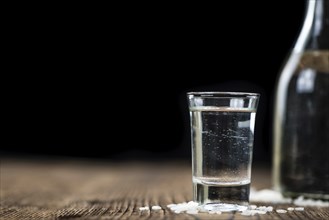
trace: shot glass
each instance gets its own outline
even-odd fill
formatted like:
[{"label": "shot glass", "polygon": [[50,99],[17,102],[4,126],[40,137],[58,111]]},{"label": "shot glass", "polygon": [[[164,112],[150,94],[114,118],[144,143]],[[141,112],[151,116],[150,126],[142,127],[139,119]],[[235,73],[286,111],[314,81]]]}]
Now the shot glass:
[{"label": "shot glass", "polygon": [[260,95],[255,93],[227,92],[187,92],[190,117],[192,161],[193,200],[202,205],[212,205],[217,206],[217,209],[224,211],[231,211],[244,209],[249,204],[249,197],[251,177],[251,170],[254,135],[254,128],[258,103]]}]

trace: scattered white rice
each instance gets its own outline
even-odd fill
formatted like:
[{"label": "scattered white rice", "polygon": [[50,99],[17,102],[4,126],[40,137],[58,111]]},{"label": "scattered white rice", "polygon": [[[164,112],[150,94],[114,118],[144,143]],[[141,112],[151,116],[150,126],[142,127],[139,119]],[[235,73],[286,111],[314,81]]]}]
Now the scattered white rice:
[{"label": "scattered white rice", "polygon": [[250,201],[253,202],[258,202],[271,203],[280,204],[291,203],[297,206],[312,206],[325,207],[329,207],[329,202],[327,201],[318,200],[310,199],[304,199],[303,195],[294,200],[291,198],[285,198],[280,192],[269,189],[265,189],[257,191],[255,189],[251,188],[250,193]]},{"label": "scattered white rice", "polygon": [[249,209],[246,210],[241,212],[241,215],[250,216],[252,216],[258,214],[262,215],[268,213],[266,212],[270,212],[273,211],[273,207],[271,206],[261,206],[257,207],[256,205],[251,205],[250,204]]},{"label": "scattered white rice", "polygon": [[250,201],[252,202],[256,202],[273,203],[278,204],[287,203],[291,203],[292,201],[292,199],[283,197],[283,195],[279,192],[269,189],[265,189],[258,191],[254,190],[256,189],[251,188],[250,193]]},{"label": "scattered white rice", "polygon": [[272,212],[273,211],[273,207],[271,206],[259,206],[261,207],[256,207],[256,210],[268,212]]},{"label": "scattered white rice", "polygon": [[[175,204],[170,204],[166,206],[172,211],[177,214],[183,213],[192,214],[197,214],[200,212],[205,212],[211,214],[218,214],[218,215],[222,214],[222,211],[216,210],[216,207],[212,209],[210,206],[200,206],[197,202],[189,201],[191,202],[187,202]],[[261,206],[257,207],[256,205],[250,205],[249,207],[244,209],[240,209],[240,214],[246,216],[253,216],[257,214],[262,215],[273,211],[273,207],[271,206]],[[304,211],[304,207],[290,207],[286,210],[282,209],[277,209],[276,212],[281,213],[286,213],[288,209],[290,211],[296,210],[294,211]],[[163,209],[159,206],[155,205],[150,208],[154,211],[157,211]],[[149,206],[144,206],[146,207],[140,207],[139,210],[142,211],[148,211],[150,210]],[[230,211],[228,210],[223,210],[226,211]]]},{"label": "scattered white rice", "polygon": [[257,206],[255,205],[251,205],[250,204],[249,209],[253,210],[257,208]]},{"label": "scattered white rice", "polygon": [[304,207],[288,207],[287,210],[290,211],[295,211],[293,210],[298,211],[304,211]]},{"label": "scattered white rice", "polygon": [[171,204],[167,205],[168,208],[175,213],[179,214],[180,213],[194,214],[198,214],[200,212],[207,212],[210,214],[221,214],[221,212],[220,211],[212,210],[208,210],[203,207],[205,206],[198,206],[200,205],[196,202],[192,201],[188,202],[187,202],[175,204]]},{"label": "scattered white rice", "polygon": [[[289,211],[304,211],[304,206],[308,206],[329,207],[329,202],[327,201],[309,199],[305,199],[301,196],[294,200],[290,198],[284,198],[281,193],[270,189],[265,189],[258,191],[251,189],[250,198],[250,202],[255,202],[274,203],[279,204],[288,203],[296,205],[296,207],[289,207],[286,209],[276,209],[275,211],[278,213],[286,213]],[[196,202],[191,201],[175,204],[168,204],[167,207],[173,212],[178,214],[183,213],[192,214],[194,215],[203,212],[211,214],[222,214],[222,212],[227,212],[231,211],[230,207],[225,209],[225,204],[219,204],[218,207],[213,206],[209,205],[209,207],[206,205],[201,206]],[[263,206],[249,205],[248,208],[243,206],[233,205],[229,204],[233,207],[245,207],[238,210],[241,215],[252,216],[257,214],[261,215],[265,214],[274,210],[272,206]],[[162,206],[155,205],[151,207],[153,211],[161,210]],[[150,211],[150,206],[148,206],[138,208],[141,211]]]},{"label": "scattered white rice", "polygon": [[150,210],[149,206],[144,206],[146,207],[140,207],[139,210],[142,211],[149,211]]},{"label": "scattered white rice", "polygon": [[160,206],[156,205],[154,206],[152,206],[152,210],[161,210],[162,208]]},{"label": "scattered white rice", "polygon": [[194,210],[187,210],[186,213],[189,214],[198,214],[199,211],[196,209]]},{"label": "scattered white rice", "polygon": [[178,213],[185,212],[189,214],[197,214],[200,210],[200,209],[197,202],[189,201],[191,202],[185,203],[187,202],[176,204],[171,204],[166,206],[171,209],[173,212]]},{"label": "scattered white rice", "polygon": [[171,204],[167,205],[168,209],[169,208],[176,206],[176,204]]},{"label": "scattered white rice", "polygon": [[242,212],[241,211],[241,215],[248,216],[253,216],[257,214],[263,215],[261,214],[266,214],[266,211],[256,210],[246,210]]},{"label": "scattered white rice", "polygon": [[297,206],[312,206],[325,207],[329,207],[329,202],[327,201],[318,200],[310,199],[305,199],[303,198],[305,197],[301,196],[299,197],[293,201],[293,204]]},{"label": "scattered white rice", "polygon": [[272,206],[261,206],[257,207],[256,205],[251,205],[248,207],[229,204],[218,204],[218,206],[211,205],[207,205],[199,206],[199,204],[195,202],[191,201],[190,202],[186,202],[177,204],[170,204],[166,206],[172,211],[177,214],[183,213],[192,214],[198,214],[199,212],[203,212],[211,214],[217,214],[219,215],[223,213],[221,212],[226,212],[233,211],[230,209],[235,208],[239,208],[239,213],[240,211],[241,215],[245,215],[249,216],[257,214],[265,214],[268,212],[274,211]]},{"label": "scattered white rice", "polygon": [[297,207],[296,206],[295,211],[304,211],[304,207]]}]

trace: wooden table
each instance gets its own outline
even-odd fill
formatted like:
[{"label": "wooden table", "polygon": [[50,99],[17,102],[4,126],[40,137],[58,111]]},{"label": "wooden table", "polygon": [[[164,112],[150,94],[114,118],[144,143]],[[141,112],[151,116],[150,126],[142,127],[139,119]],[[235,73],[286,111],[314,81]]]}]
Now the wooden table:
[{"label": "wooden table", "polygon": [[[220,215],[200,214],[194,215],[173,213],[166,206],[171,203],[178,203],[191,200],[191,168],[188,162],[155,163],[125,162],[119,162],[113,163],[109,162],[89,161],[51,160],[45,161],[1,159],[0,177],[0,196],[1,202],[0,219],[134,219],[329,219],[329,208],[308,207],[302,212],[293,211],[285,214],[271,212],[264,215],[243,216],[239,213],[225,213]],[[270,187],[270,174],[269,169],[257,166],[253,169],[252,186],[258,189]],[[139,211],[140,206],[160,205],[163,210],[155,211]],[[286,208],[290,205],[258,204],[256,205],[272,205],[276,208]]]}]

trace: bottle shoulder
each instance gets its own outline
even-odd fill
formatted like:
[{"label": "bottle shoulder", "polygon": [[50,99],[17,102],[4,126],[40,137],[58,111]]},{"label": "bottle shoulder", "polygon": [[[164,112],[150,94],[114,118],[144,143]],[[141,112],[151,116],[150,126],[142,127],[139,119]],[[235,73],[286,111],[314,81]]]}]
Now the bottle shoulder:
[{"label": "bottle shoulder", "polygon": [[329,74],[329,50],[306,50],[301,54],[298,66],[297,65],[297,69],[312,69],[318,72],[326,73]]}]

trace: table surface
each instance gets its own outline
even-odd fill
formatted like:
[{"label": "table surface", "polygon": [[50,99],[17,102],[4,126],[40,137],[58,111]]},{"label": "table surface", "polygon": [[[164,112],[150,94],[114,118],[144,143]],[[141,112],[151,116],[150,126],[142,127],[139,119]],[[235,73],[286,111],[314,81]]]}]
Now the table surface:
[{"label": "table surface", "polygon": [[[318,207],[305,207],[305,211],[293,211],[283,214],[272,211],[264,215],[243,216],[239,213],[224,213],[220,215],[212,215],[204,213],[195,215],[185,214],[176,214],[167,208],[168,204],[188,201],[192,200],[191,169],[189,162],[153,163],[129,162],[114,163],[91,161],[50,160],[46,161],[1,159],[0,168],[0,219],[329,219],[329,207],[322,208]],[[270,187],[270,169],[260,166],[254,166],[252,174],[252,187],[259,189]],[[158,211],[139,211],[139,207],[159,205],[163,208]],[[257,205],[271,205],[275,208],[286,208],[292,205],[256,204]]]}]

